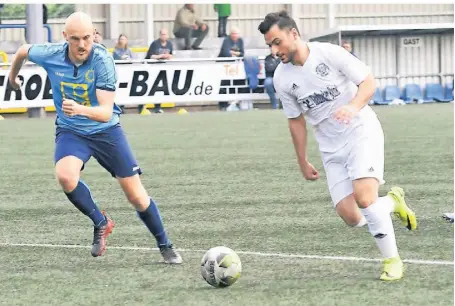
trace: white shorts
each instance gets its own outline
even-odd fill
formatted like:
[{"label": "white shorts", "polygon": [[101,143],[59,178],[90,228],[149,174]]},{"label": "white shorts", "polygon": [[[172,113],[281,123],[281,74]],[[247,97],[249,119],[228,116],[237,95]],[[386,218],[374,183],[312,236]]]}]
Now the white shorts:
[{"label": "white shorts", "polygon": [[324,168],[326,173],[329,190],[333,203],[335,207],[343,199],[353,193],[352,181],[357,179],[373,177],[377,179],[381,185],[385,183],[383,178],[384,172],[384,136],[382,128],[378,120],[373,122],[370,122],[363,135],[356,140],[351,141],[338,151],[331,153],[321,152]]}]

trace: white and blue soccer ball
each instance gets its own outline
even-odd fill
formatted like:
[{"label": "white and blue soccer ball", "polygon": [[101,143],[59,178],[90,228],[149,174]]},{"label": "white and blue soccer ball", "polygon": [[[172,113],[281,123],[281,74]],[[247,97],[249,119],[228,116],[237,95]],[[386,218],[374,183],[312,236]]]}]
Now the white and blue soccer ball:
[{"label": "white and blue soccer ball", "polygon": [[232,285],[240,278],[242,267],[240,259],[236,252],[227,247],[221,246],[212,248],[206,252],[201,261],[200,271],[203,278],[207,283],[214,287],[227,287]]}]

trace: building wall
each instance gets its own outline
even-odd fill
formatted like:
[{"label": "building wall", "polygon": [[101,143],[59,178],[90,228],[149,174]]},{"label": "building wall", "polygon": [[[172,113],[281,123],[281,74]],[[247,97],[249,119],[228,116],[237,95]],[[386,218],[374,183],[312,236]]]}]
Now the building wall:
[{"label": "building wall", "polygon": [[[341,25],[390,24],[424,23],[435,22],[454,22],[454,6],[450,4],[335,4],[336,22]],[[232,15],[229,19],[228,28],[233,25],[239,26],[243,36],[251,36],[258,35],[257,27],[260,21],[267,13],[291,7],[281,3],[263,5],[253,4],[232,4]],[[121,4],[119,11],[120,20],[119,31],[126,34],[132,40],[143,40],[145,4]],[[300,4],[296,13],[300,30],[303,35],[320,32],[326,28],[326,18],[327,4]],[[169,28],[172,37],[172,31],[175,14],[182,4],[154,4],[154,19],[155,37],[158,37],[158,32],[161,27]],[[84,11],[91,15],[95,22],[95,26],[103,33],[107,33],[106,20],[108,20],[108,4],[76,4],[76,10]],[[207,21],[210,29],[209,36],[215,37],[217,32],[217,17],[212,4],[196,4],[195,9],[202,18]],[[17,41],[23,41],[23,29],[5,29],[0,31],[0,40]],[[64,19],[52,19],[48,22],[52,25],[53,36],[54,40],[60,40],[63,27]],[[23,19],[10,22],[13,23],[24,23]]]},{"label": "building wall", "polygon": [[[346,38],[352,45],[354,54],[367,64],[371,68],[378,80],[380,86],[391,85],[398,85],[402,86],[408,83],[417,83],[423,86],[426,82],[440,82],[439,74],[440,70],[443,74],[453,74],[454,35],[444,35],[422,35],[418,36],[421,40],[420,47],[403,47],[400,37],[391,36],[377,37],[362,37]],[[445,76],[442,81],[444,83],[449,82],[454,78]],[[407,76],[424,75],[431,74],[436,76],[420,77],[404,77]],[[398,80],[394,77],[397,75],[404,76]]]},{"label": "building wall", "polygon": [[453,4],[336,4],[336,20],[339,25],[363,25],[402,24],[429,23],[454,22],[454,8]]},{"label": "building wall", "polygon": [[[227,27],[229,31],[230,26],[239,26],[243,36],[253,36],[259,34],[257,28],[261,20],[268,12],[277,11],[285,8],[285,4],[266,4],[261,6],[250,4],[232,4],[232,16],[229,18]],[[177,11],[183,6],[180,4],[171,4],[169,5],[159,4],[154,5],[155,32],[155,36],[158,37],[159,29],[164,27],[170,31],[171,37],[173,37],[172,32],[175,18]],[[217,14],[214,10],[212,4],[196,4],[195,9],[197,13],[209,26],[209,36],[216,37],[217,35],[218,19]]]}]

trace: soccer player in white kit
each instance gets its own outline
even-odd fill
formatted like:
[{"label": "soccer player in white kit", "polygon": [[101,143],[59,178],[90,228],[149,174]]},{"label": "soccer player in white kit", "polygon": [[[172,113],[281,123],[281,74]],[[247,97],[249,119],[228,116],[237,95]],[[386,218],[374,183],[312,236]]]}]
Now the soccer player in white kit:
[{"label": "soccer player in white kit", "polygon": [[383,177],[384,165],[384,137],[381,125],[375,113],[368,104],[376,89],[375,79],[365,64],[341,47],[330,43],[308,42],[302,41],[295,21],[284,11],[268,14],[258,28],[271,48],[273,53],[280,57],[281,61],[274,73],[274,84],[288,122],[299,165],[306,180],[318,180],[319,173],[307,158],[307,123],[312,126],[319,148],[327,178],[330,194],[337,213],[349,226],[362,227],[367,224],[370,232],[375,239],[384,261],[384,267],[379,279],[387,281],[402,279],[403,274],[403,264],[397,249],[391,213],[399,217],[409,230],[415,230],[417,225],[415,214],[405,203],[403,189],[394,186],[386,196],[378,197],[379,186],[384,183]]}]

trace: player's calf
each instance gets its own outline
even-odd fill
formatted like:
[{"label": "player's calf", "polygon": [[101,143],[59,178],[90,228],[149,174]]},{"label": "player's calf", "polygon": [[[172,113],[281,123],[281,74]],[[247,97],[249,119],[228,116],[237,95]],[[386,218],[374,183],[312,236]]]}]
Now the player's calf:
[{"label": "player's calf", "polygon": [[391,210],[389,205],[390,199],[380,198],[377,197],[379,185],[377,180],[373,178],[364,178],[353,181],[354,194],[356,201],[361,208],[361,211],[367,221],[368,225],[369,231],[375,239],[377,245],[385,261],[384,273],[381,275],[381,279],[388,280],[394,280],[402,277],[402,269],[395,268],[396,265],[392,265],[394,269],[389,271],[390,262],[400,262],[393,225],[390,214]]},{"label": "player's calf", "polygon": [[355,199],[353,193],[340,201],[336,205],[336,212],[347,225],[353,227],[361,227],[366,226],[367,222],[365,218],[360,211],[358,207]]},{"label": "player's calf", "polygon": [[91,219],[95,227],[104,225],[106,221],[105,217],[99,209],[94,201],[89,188],[81,179],[79,175],[83,162],[74,156],[67,156],[58,161],[56,165],[56,175],[58,180],[62,187],[65,194],[72,204],[80,211]]},{"label": "player's calf", "polygon": [[136,209],[138,216],[156,239],[156,242],[162,256],[163,256],[165,263],[176,264],[182,263],[182,259],[178,252],[173,247],[172,243],[168,237],[157,205],[148,195],[143,186],[137,174],[133,176],[125,178],[118,178],[123,190],[129,201]]}]

